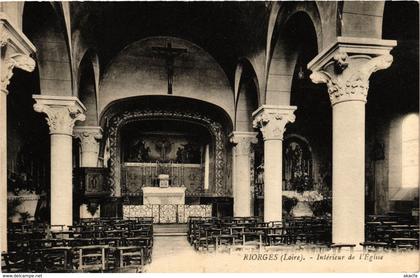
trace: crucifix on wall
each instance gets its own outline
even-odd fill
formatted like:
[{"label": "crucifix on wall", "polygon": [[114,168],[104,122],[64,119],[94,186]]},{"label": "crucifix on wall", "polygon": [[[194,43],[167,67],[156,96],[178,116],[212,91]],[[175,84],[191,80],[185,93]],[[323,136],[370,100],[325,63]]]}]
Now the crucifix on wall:
[{"label": "crucifix on wall", "polygon": [[186,49],[178,48],[172,48],[172,46],[171,42],[168,42],[166,47],[152,47],[152,50],[156,53],[165,57],[166,63],[165,65],[167,74],[168,89],[167,93],[172,95],[173,89],[173,85],[174,65],[175,57],[187,52],[187,50]]}]

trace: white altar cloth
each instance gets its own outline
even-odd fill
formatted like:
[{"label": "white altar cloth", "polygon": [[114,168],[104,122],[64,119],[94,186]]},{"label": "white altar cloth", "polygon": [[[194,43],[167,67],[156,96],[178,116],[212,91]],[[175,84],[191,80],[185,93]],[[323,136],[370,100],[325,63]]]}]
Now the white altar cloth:
[{"label": "white altar cloth", "polygon": [[185,204],[185,193],[186,187],[168,187],[164,188],[160,187],[143,187],[143,205],[153,204],[157,204],[161,205],[168,204],[178,204],[182,205]]}]

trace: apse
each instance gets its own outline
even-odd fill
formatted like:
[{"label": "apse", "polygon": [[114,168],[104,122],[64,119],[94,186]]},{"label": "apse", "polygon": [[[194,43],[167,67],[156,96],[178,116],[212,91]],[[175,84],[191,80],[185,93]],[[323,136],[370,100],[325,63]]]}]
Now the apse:
[{"label": "apse", "polygon": [[102,112],[114,101],[125,98],[139,96],[173,96],[191,98],[212,103],[222,108],[230,117],[234,119],[234,103],[233,94],[227,76],[221,67],[212,56],[199,46],[180,38],[160,36],[143,39],[126,46],[121,52],[112,59],[101,78],[101,96],[98,109]]},{"label": "apse", "polygon": [[181,121],[161,120],[145,120],[128,124],[121,129],[121,150],[123,173],[123,179],[122,183],[125,184],[124,194],[132,195],[141,194],[141,187],[159,186],[156,177],[160,174],[165,174],[169,175],[169,186],[175,187],[180,186],[186,187],[186,192],[187,196],[205,192],[209,187],[209,179],[208,175],[210,162],[209,149],[212,142],[211,136],[207,130],[201,126],[196,124],[186,123]]}]

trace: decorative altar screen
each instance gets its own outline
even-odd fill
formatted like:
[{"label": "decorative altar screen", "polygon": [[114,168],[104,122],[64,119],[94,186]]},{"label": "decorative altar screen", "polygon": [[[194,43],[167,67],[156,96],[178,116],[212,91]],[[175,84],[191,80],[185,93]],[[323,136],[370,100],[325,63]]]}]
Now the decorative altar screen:
[{"label": "decorative altar screen", "polygon": [[158,175],[163,174],[169,175],[169,187],[186,187],[186,195],[203,192],[208,165],[208,146],[209,136],[199,128],[191,128],[188,124],[180,127],[178,123],[171,126],[166,126],[159,130],[153,130],[150,125],[145,127],[137,124],[129,126],[122,131],[122,146],[121,151],[122,163],[122,177],[125,188],[124,193],[130,195],[142,195],[141,188],[159,186]]}]

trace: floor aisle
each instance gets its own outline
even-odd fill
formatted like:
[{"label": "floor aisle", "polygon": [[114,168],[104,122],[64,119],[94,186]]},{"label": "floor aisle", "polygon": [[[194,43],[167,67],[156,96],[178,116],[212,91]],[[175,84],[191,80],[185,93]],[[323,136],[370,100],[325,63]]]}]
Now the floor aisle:
[{"label": "floor aisle", "polygon": [[[229,254],[225,252],[196,252],[188,243],[186,236],[160,236],[154,238],[154,242],[152,258],[152,263],[145,267],[144,272],[149,273],[172,272],[272,272],[328,272],[332,271],[341,272],[353,271],[357,269],[362,272],[391,271],[392,267],[396,260],[404,261],[407,265],[401,264],[399,269],[418,269],[418,252],[396,254],[388,253],[383,254],[383,259],[370,261],[365,259],[359,259],[359,251],[353,254],[356,259],[341,261],[323,259],[317,260],[318,255],[331,256],[340,256],[348,257],[350,253],[343,251],[338,254],[331,252],[305,252],[294,246],[288,246],[276,251],[259,253],[257,250],[250,251],[236,252]],[[283,255],[289,259],[280,260]],[[303,261],[298,258],[305,257]]]},{"label": "floor aisle", "polygon": [[152,257],[152,263],[146,266],[145,272],[178,272],[201,271],[195,267],[197,267],[196,263],[200,260],[200,257],[205,256],[194,251],[193,247],[188,242],[186,236],[160,236],[154,238],[154,243]]}]

